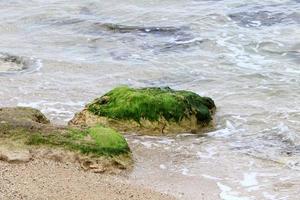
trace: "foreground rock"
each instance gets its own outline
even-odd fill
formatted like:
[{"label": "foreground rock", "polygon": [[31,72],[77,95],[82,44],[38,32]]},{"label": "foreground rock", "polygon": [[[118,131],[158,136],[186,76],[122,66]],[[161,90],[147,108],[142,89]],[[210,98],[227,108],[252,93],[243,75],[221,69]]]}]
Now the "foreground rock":
[{"label": "foreground rock", "polygon": [[132,162],[128,145],[124,137],[120,134],[112,129],[99,126],[91,127],[87,129],[83,129],[64,127],[58,127],[51,125],[48,119],[38,110],[30,108],[17,107],[15,108],[0,108],[0,160],[11,162],[28,162],[34,157],[45,157],[60,161],[70,161],[79,162],[84,169],[91,169],[96,172],[103,172],[109,169],[117,168],[124,169],[131,166]]},{"label": "foreground rock", "polygon": [[149,88],[135,89],[127,87],[118,87],[109,92],[101,97],[96,99],[91,103],[86,106],[84,110],[76,114],[74,118],[68,123],[71,125],[89,126],[102,125],[112,127],[120,131],[129,132],[137,132],[150,135],[157,134],[163,134],[189,132],[196,133],[206,131],[213,128],[213,115],[216,109],[213,99],[206,97],[202,97],[193,92],[185,91],[176,91],[169,88]]},{"label": "foreground rock", "polygon": [[29,150],[24,149],[20,150],[17,149],[15,150],[4,148],[2,149],[0,149],[0,160],[6,161],[10,163],[22,163],[29,162],[32,158],[32,156]]}]

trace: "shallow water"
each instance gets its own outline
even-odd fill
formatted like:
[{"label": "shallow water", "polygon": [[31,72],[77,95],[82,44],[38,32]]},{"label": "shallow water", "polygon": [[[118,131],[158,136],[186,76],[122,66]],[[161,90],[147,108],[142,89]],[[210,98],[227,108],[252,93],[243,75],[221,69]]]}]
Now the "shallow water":
[{"label": "shallow water", "polygon": [[161,191],[173,194],[183,199],[213,199],[234,200],[275,199],[293,199],[300,193],[300,66],[300,2],[296,0],[243,1],[239,0],[209,1],[199,0],[157,1],[131,0],[123,1],[119,0],[103,1],[89,0],[85,1],[73,0],[22,1],[18,0],[0,1],[0,53],[20,57],[25,64],[24,71],[19,65],[0,58],[0,106],[32,106],[40,109],[55,123],[64,124],[89,101],[118,85],[124,84],[136,87],[145,86],[169,86],[175,89],[187,89],[213,98],[218,106],[216,120],[217,126],[215,131],[203,136],[183,134],[178,136],[152,137],[128,136],[136,161],[136,168],[127,178],[134,183],[145,185]]}]

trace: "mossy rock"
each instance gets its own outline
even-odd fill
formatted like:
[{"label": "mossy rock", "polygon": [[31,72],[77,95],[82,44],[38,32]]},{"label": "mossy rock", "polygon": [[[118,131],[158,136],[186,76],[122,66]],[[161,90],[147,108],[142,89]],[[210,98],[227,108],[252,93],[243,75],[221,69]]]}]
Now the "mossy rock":
[{"label": "mossy rock", "polygon": [[14,144],[14,146],[28,148],[37,148],[44,147],[56,149],[57,148],[75,152],[92,157],[110,157],[122,155],[129,155],[130,151],[129,147],[123,135],[112,129],[99,126],[92,127],[85,129],[73,128],[61,126],[60,127],[51,125],[48,119],[39,111],[32,108],[17,107],[13,108],[0,108],[0,140],[6,143],[0,142],[0,146],[6,145],[10,143]]},{"label": "mossy rock", "polygon": [[40,133],[38,132],[19,136],[24,139],[26,145],[43,146],[55,147],[62,148],[73,151],[77,151],[83,154],[94,156],[112,156],[129,153],[130,151],[129,147],[124,137],[119,133],[112,129],[98,126],[84,130],[74,129],[67,129],[45,134]]},{"label": "mossy rock", "polygon": [[206,131],[213,127],[213,115],[216,108],[213,100],[208,97],[202,97],[193,92],[187,91],[178,91],[167,88],[145,88],[135,89],[124,86],[115,88],[101,97],[94,100],[92,103],[88,104],[82,112],[76,114],[74,118],[68,123],[72,125],[91,126],[99,124],[115,128],[121,131],[130,132],[136,132],[144,134],[155,134],[174,133],[189,132],[196,133]]}]

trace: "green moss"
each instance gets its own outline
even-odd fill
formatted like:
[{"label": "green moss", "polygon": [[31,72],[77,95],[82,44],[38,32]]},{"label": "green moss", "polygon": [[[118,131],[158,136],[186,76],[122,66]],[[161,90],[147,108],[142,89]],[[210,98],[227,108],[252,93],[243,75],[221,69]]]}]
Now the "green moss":
[{"label": "green moss", "polygon": [[138,122],[142,119],[146,119],[152,121],[157,121],[162,117],[169,121],[173,121],[178,122],[185,117],[189,118],[193,114],[195,114],[198,120],[202,122],[208,122],[212,119],[210,110],[216,107],[212,99],[207,97],[202,97],[190,91],[176,91],[169,88],[149,88],[135,89],[127,87],[117,87],[103,96],[95,100],[95,101],[88,105],[88,110],[96,115],[116,119],[134,120]]},{"label": "green moss", "polygon": [[108,156],[118,155],[120,154],[129,153],[130,150],[127,143],[125,139],[122,135],[115,131],[111,129],[98,126],[83,131],[79,130],[68,130],[63,133],[54,133],[45,135],[38,133],[28,134],[26,138],[26,145],[44,145],[65,148],[71,150],[79,151],[84,154],[91,154],[99,156],[103,155]]},{"label": "green moss", "polygon": [[49,124],[49,120],[39,111],[31,108],[17,107],[10,108],[0,108],[0,147],[9,143],[14,144],[13,146],[19,146],[30,147],[30,145],[41,146],[47,146],[63,148],[68,150],[77,151],[85,154],[110,156],[122,154],[128,154],[130,150],[124,137],[120,134],[112,129],[101,127],[99,126],[83,130],[84,129],[56,126]]}]

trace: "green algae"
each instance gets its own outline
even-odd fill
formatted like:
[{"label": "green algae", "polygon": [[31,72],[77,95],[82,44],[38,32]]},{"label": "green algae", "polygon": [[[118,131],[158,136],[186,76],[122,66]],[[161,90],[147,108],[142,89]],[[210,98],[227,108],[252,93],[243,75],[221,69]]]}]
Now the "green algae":
[{"label": "green algae", "polygon": [[98,126],[84,129],[65,127],[58,127],[50,124],[49,120],[38,110],[32,108],[20,107],[11,107],[9,108],[0,108],[0,144],[1,145],[6,144],[1,141],[6,141],[9,143],[13,143],[18,146],[46,146],[63,148],[67,150],[79,151],[80,153],[87,154],[92,154],[98,156],[105,155],[110,156],[129,153],[130,150],[124,137],[113,129]]},{"label": "green algae", "polygon": [[94,156],[106,156],[110,157],[130,153],[130,149],[127,142],[123,136],[119,133],[112,129],[100,126],[96,126],[85,130],[75,129],[60,129],[49,132],[45,132],[35,131],[33,132],[23,128],[14,128],[7,131],[3,135],[1,132],[0,136],[1,140],[7,143],[11,142],[15,144],[14,146],[34,146],[38,147],[47,146],[53,148],[61,148],[67,150],[81,152],[79,153]]},{"label": "green algae", "polygon": [[84,130],[80,130],[72,129],[66,131],[62,133],[53,133],[45,135],[38,133],[34,133],[26,135],[25,145],[33,145],[37,146],[44,145],[52,147],[60,147],[64,148],[68,150],[78,151],[83,154],[86,154],[100,156],[111,156],[130,153],[129,147],[124,137],[113,129],[97,126]]},{"label": "green algae", "polygon": [[208,122],[212,120],[211,114],[213,109],[215,109],[215,105],[212,99],[208,97],[202,97],[195,93],[188,91],[177,91],[173,90],[168,87],[162,88],[147,88],[135,89],[124,86],[121,87],[117,87],[101,97],[97,99],[87,106],[87,109],[94,114],[98,116],[109,117],[107,118],[126,120],[133,120],[140,123],[141,119],[145,119],[151,121],[159,121],[162,117],[168,121],[180,122],[184,117],[188,118],[194,114],[199,122]]}]

